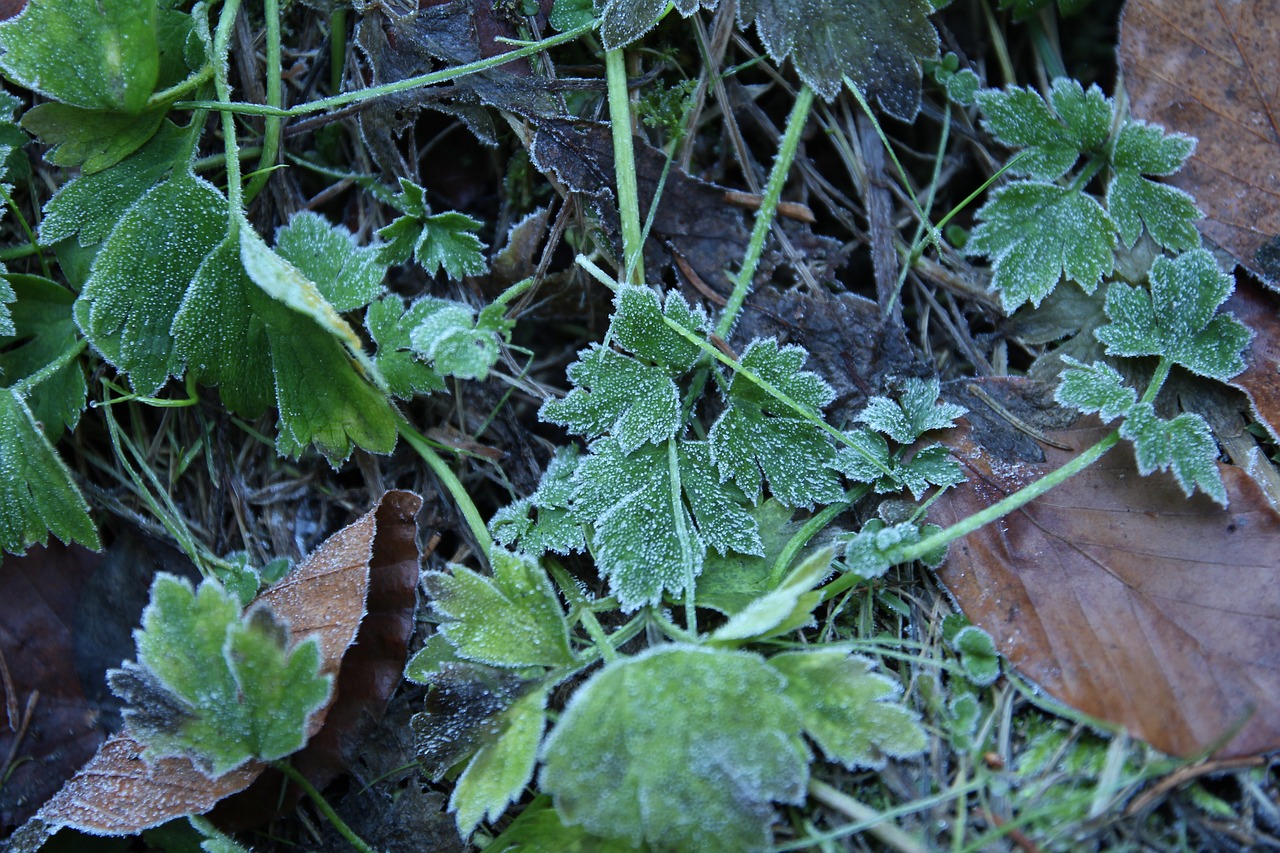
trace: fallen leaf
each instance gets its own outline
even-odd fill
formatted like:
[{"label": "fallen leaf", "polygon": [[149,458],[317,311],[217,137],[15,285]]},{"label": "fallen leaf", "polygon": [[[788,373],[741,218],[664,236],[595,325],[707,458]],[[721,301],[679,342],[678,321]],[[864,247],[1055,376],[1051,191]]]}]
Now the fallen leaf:
[{"label": "fallen leaf", "polygon": [[1280,439],[1280,384],[1276,380],[1280,366],[1280,303],[1275,294],[1264,290],[1248,279],[1242,277],[1237,283],[1236,289],[1224,307],[1255,333],[1245,354],[1246,369],[1229,382],[1248,396],[1254,414],[1276,438]]},{"label": "fallen leaf", "polygon": [[[381,646],[394,656],[406,615],[393,605],[387,613],[387,598],[398,600],[407,584],[416,583],[417,564],[413,518],[422,500],[409,492],[388,492],[367,515],[330,537],[293,572],[257,597],[290,626],[293,637],[317,636],[322,652],[322,672],[336,674],[340,688],[369,710],[386,704],[375,695],[385,688],[393,689],[403,665],[403,651],[398,663],[380,659],[369,672],[344,678],[340,670],[345,654],[363,628],[367,605],[374,614],[368,649],[360,649],[360,656]],[[184,758],[168,758],[148,764],[139,758],[143,748],[125,732],[109,738],[85,766],[41,807],[29,825],[35,834],[47,834],[65,826],[93,834],[112,835],[133,834],[181,816],[206,812],[223,799],[249,786],[265,769],[256,761],[212,781]],[[337,699],[312,717],[311,734],[315,735],[328,713],[339,714]],[[369,599],[371,570],[382,568],[378,593]],[[359,683],[371,677],[370,696]],[[366,659],[351,668],[360,669],[370,665]]]},{"label": "fallen leaf", "polygon": [[[1021,509],[953,544],[939,577],[972,622],[990,633],[1011,664],[1057,699],[1093,717],[1116,724],[1167,753],[1188,757],[1209,750],[1220,759],[1280,749],[1280,654],[1276,642],[1280,610],[1280,519],[1257,484],[1241,468],[1219,466],[1231,503],[1226,511],[1201,494],[1187,500],[1170,474],[1139,477],[1128,444],[1121,444],[1092,466]],[[930,520],[945,526],[982,509],[1062,465],[1108,432],[1091,417],[1068,429],[1047,431],[1046,436],[1075,450],[1040,445],[1044,459],[990,454],[966,431],[950,442],[970,481],[945,493],[930,511]]]},{"label": "fallen leaf", "polygon": [[1129,0],[1122,17],[1119,56],[1132,115],[1199,138],[1192,159],[1169,181],[1193,195],[1207,217],[1198,224],[1203,235],[1224,249],[1272,287],[1280,286],[1280,129],[1275,118],[1280,107],[1280,65],[1274,60],[1280,43],[1275,22],[1280,19],[1280,0],[1223,3],[1209,0]]}]

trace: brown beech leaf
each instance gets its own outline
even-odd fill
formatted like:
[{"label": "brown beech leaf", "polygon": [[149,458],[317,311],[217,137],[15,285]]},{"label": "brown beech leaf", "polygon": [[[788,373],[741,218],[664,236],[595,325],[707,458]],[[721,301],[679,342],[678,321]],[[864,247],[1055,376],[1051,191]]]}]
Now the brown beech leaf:
[{"label": "brown beech leaf", "polygon": [[1198,224],[1203,235],[1226,250],[1269,285],[1280,286],[1280,125],[1280,64],[1274,60],[1280,45],[1280,0],[1221,2],[1217,0],[1129,0],[1123,15],[1119,54],[1132,115],[1199,138],[1197,149],[1183,169],[1169,180],[1194,196],[1207,218]]},{"label": "brown beech leaf", "polygon": [[[321,728],[325,715],[338,707],[337,694],[345,688],[358,703],[379,704],[376,693],[393,688],[403,664],[403,651],[397,651],[405,613],[388,613],[387,598],[395,599],[417,569],[413,517],[422,500],[409,492],[387,492],[367,515],[330,537],[295,570],[256,599],[269,605],[277,617],[287,621],[294,638],[316,635],[321,647],[323,672],[336,674],[338,689],[330,705],[313,716],[311,735]],[[244,789],[263,772],[263,765],[254,762],[212,781],[184,758],[168,758],[148,764],[140,759],[141,746],[124,732],[108,739],[93,758],[38,811],[32,822],[18,832],[26,839],[68,826],[93,834],[116,835],[133,834],[175,818],[208,811],[221,800]],[[371,671],[345,679],[340,667],[365,619],[372,567],[378,569],[380,590],[369,603],[374,624],[369,637],[370,652],[377,658],[379,646],[401,656],[398,663],[379,659]],[[25,840],[21,849],[35,849]],[[369,666],[367,659],[353,667]],[[361,684],[370,678],[377,686]]]},{"label": "brown beech leaf", "polygon": [[1247,278],[1241,277],[1225,308],[1255,333],[1245,354],[1246,369],[1229,382],[1248,396],[1254,414],[1276,438],[1280,440],[1280,383],[1276,380],[1280,372],[1280,301],[1274,293],[1266,291]]},{"label": "brown beech leaf", "polygon": [[[1280,749],[1280,519],[1255,481],[1239,468],[1220,466],[1231,504],[1226,511],[1200,493],[1188,501],[1169,474],[1139,477],[1128,443],[1122,443],[1092,466],[1020,510],[953,544],[939,577],[968,617],[991,634],[1012,665],[1057,699],[1089,715],[1116,724],[1167,753],[1188,757],[1210,749],[1221,759]],[[1053,441],[1075,448],[1070,452],[1043,445],[1043,461],[992,457],[966,432],[950,442],[970,481],[948,492],[930,509],[930,520],[945,526],[978,511],[1063,464],[1107,433],[1094,418],[1085,418],[1071,428],[1046,432]]]}]

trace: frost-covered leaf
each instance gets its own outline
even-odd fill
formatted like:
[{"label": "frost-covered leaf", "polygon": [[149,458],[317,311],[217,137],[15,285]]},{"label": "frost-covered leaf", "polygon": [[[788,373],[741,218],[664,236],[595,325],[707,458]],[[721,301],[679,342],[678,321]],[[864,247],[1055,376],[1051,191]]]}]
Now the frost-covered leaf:
[{"label": "frost-covered leaf", "polygon": [[501,714],[500,723],[504,729],[498,738],[480,748],[455,783],[448,807],[456,813],[457,828],[463,837],[469,836],[481,820],[496,821],[510,804],[518,799],[533,775],[546,718],[545,708],[548,692],[546,687],[532,691],[518,700]]},{"label": "frost-covered leaf", "polygon": [[980,223],[971,234],[965,251],[993,259],[994,276],[991,286],[999,294],[1006,313],[1010,313],[1027,301],[1037,307],[1065,275],[1091,294],[1103,276],[1112,272],[1116,237],[1115,224],[1094,198],[1072,188],[1034,181],[1019,181],[998,189],[977,214]]},{"label": "frost-covered leaf", "polygon": [[[723,480],[733,480],[753,502],[760,497],[762,474],[775,497],[792,506],[807,506],[839,500],[843,493],[830,466],[835,454],[827,435],[813,422],[790,416],[794,411],[738,371],[728,382],[725,391],[726,409],[711,428],[709,436],[712,458]],[[801,370],[808,353],[796,346],[779,347],[775,339],[753,341],[741,356],[740,365],[804,407],[817,412],[831,401],[835,392],[816,373]]]},{"label": "frost-covered leaf", "polygon": [[984,115],[986,127],[1007,147],[1023,150],[1023,154],[1011,167],[1010,172],[1044,181],[1053,181],[1061,177],[1073,167],[1081,154],[1099,152],[1105,147],[1113,121],[1113,104],[1095,84],[1086,90],[1075,80],[1060,78],[1053,81],[1047,103],[1035,90],[1013,86],[1001,90],[989,89],[977,93],[977,102]]},{"label": "frost-covered leaf", "polygon": [[[551,794],[562,818],[598,835],[696,853],[763,850],[770,842],[773,802],[800,803],[804,798],[811,755],[802,740],[797,708],[783,693],[786,679],[757,656],[742,652],[668,645],[610,663],[576,691],[544,745],[540,787]],[[698,685],[697,701],[688,701],[690,685]]]},{"label": "frost-covered leaf", "polygon": [[1136,391],[1125,383],[1119,372],[1103,361],[1086,365],[1069,357],[1064,357],[1063,361],[1070,366],[1062,372],[1062,379],[1054,395],[1057,402],[1077,409],[1087,414],[1097,413],[1105,423],[1126,414],[1137,401]]},{"label": "frost-covered leaf", "polygon": [[834,553],[831,548],[823,548],[808,557],[791,571],[776,588],[759,597],[734,615],[711,635],[711,641],[722,643],[765,638],[787,633],[811,621],[813,608],[821,602],[821,595],[813,590],[830,573],[830,564]]},{"label": "frost-covered leaf", "polygon": [[423,188],[401,177],[401,193],[396,196],[395,203],[405,214],[378,231],[378,236],[387,242],[379,254],[383,263],[396,264],[405,262],[412,256],[431,275],[435,275],[442,267],[451,279],[484,273],[487,267],[483,252],[484,246],[475,233],[482,224],[471,217],[454,211],[432,215],[425,201]]},{"label": "frost-covered leaf", "polygon": [[29,0],[23,13],[0,24],[0,71],[15,83],[57,101],[85,108],[139,112],[153,91],[160,68],[156,32],[157,0]]},{"label": "frost-covered leaf", "polygon": [[378,258],[380,248],[376,246],[360,247],[346,227],[330,225],[322,216],[310,211],[303,211],[294,215],[287,226],[280,228],[276,234],[276,251],[312,281],[323,296],[336,311],[344,312],[365,306],[381,294],[386,267]]},{"label": "frost-covered leaf", "polygon": [[489,528],[496,542],[507,547],[518,547],[521,551],[536,556],[549,552],[560,554],[586,551],[586,540],[582,525],[573,518],[570,510],[574,488],[572,478],[580,457],[576,446],[569,445],[557,449],[533,494],[499,510],[489,522]]},{"label": "frost-covered leaf", "polygon": [[590,447],[590,454],[580,461],[575,472],[574,516],[581,522],[595,526],[590,545],[600,573],[609,579],[610,588],[626,611],[660,601],[664,591],[676,596],[683,592],[689,579],[699,575],[706,546],[683,499],[678,464],[672,466],[670,456],[678,451],[668,443],[642,446],[627,455],[613,437],[599,440]]},{"label": "frost-covered leaf", "polygon": [[108,673],[111,690],[130,704],[122,713],[131,732],[147,746],[147,758],[183,755],[214,779],[254,759],[272,760],[295,752],[305,743],[308,719],[328,701],[333,677],[320,673],[320,645],[313,637],[291,644],[287,626],[278,621],[266,606],[257,606],[242,614],[237,598],[208,580],[195,589],[186,581],[161,572],[152,584],[151,600],[143,614],[142,628],[135,632],[138,659]]},{"label": "frost-covered leaf", "polygon": [[427,296],[416,302],[410,310],[416,321],[410,333],[410,343],[413,350],[428,361],[438,373],[466,379],[485,379],[499,355],[499,336],[505,336],[510,330],[511,323],[503,319],[501,310],[481,311],[478,320],[474,309],[464,304]]},{"label": "frost-covered leaf", "polygon": [[837,650],[822,649],[814,651],[786,652],[768,658],[768,664],[786,677],[788,683],[783,693],[797,706],[804,730],[819,746],[828,759],[851,769],[858,766],[877,768],[884,766],[887,758],[904,758],[921,753],[929,743],[917,716],[899,702],[901,687],[893,678],[874,672],[873,661]]},{"label": "frost-covered leaf", "polygon": [[911,444],[927,431],[953,428],[955,419],[964,415],[967,411],[964,407],[951,403],[939,402],[940,383],[937,378],[925,379],[910,377],[903,381],[902,392],[897,400],[881,396],[872,397],[858,419],[872,429],[887,435],[896,442],[903,445]]},{"label": "frost-covered leaf", "polygon": [[1131,408],[1120,428],[1120,434],[1134,443],[1135,455],[1140,474],[1146,475],[1156,470],[1171,470],[1183,491],[1189,496],[1198,488],[1223,506],[1227,505],[1226,490],[1217,467],[1218,449],[1208,425],[1199,414],[1185,412],[1167,421],[1157,416],[1151,404],[1140,402]]},{"label": "frost-covered leaf", "polygon": [[11,554],[23,554],[29,545],[46,543],[49,532],[67,544],[74,541],[95,549],[99,547],[97,532],[88,513],[88,508],[69,471],[40,429],[22,398],[14,389],[0,390],[0,549]]},{"label": "frost-covered leaf", "polygon": [[239,239],[228,233],[205,257],[192,278],[172,323],[171,332],[180,356],[186,363],[189,374],[198,382],[219,387],[221,402],[228,410],[249,418],[257,418],[275,401],[267,326],[252,308],[257,289],[242,266]]},{"label": "frost-covered leaf", "polygon": [[102,242],[141,196],[153,187],[183,155],[186,131],[165,120],[147,143],[107,171],[89,175],[81,175],[64,184],[45,205],[39,229],[39,240],[42,246],[49,246],[76,235],[81,246],[94,246]]},{"label": "frost-covered leaf", "polygon": [[980,687],[988,686],[994,683],[1000,674],[999,655],[993,639],[989,633],[974,625],[968,625],[958,630],[949,641],[953,649],[958,653],[966,675],[971,682]]},{"label": "frost-covered leaf", "polygon": [[[15,328],[15,335],[0,338],[0,381],[9,386],[41,370],[60,356],[81,338],[71,313],[76,294],[54,282],[37,276],[9,275],[8,280],[17,298],[12,308],[12,318]],[[74,430],[84,409],[87,389],[82,366],[78,359],[69,362],[27,392],[27,402],[36,421],[42,425],[45,433],[52,440],[56,440],[64,429]]]},{"label": "frost-covered leaf", "polygon": [[444,618],[440,630],[463,658],[503,667],[567,665],[574,659],[569,643],[568,625],[555,590],[537,560],[529,556],[496,549],[489,554],[494,576],[486,577],[460,565],[452,566],[452,573],[426,572],[422,580],[432,599],[432,606]]},{"label": "frost-covered leaf", "polygon": [[540,419],[564,426],[573,432],[591,439],[610,433],[625,455],[646,444],[662,442],[673,437],[680,425],[680,403],[677,387],[665,369],[649,365],[595,343],[591,348],[580,353],[579,359],[568,367],[568,378],[577,386],[561,399],[548,399],[539,412]]},{"label": "frost-covered leaf", "polygon": [[[887,526],[881,519],[871,519],[863,526],[862,530],[848,541],[845,552],[845,559],[850,571],[864,578],[872,578],[881,576],[892,566],[904,561],[904,552],[923,538],[939,529],[936,525],[919,525],[910,521]],[[940,552],[928,554],[920,559],[932,568],[940,565],[945,556],[945,546]]]},{"label": "frost-covered leaf", "polygon": [[46,162],[65,167],[80,166],[83,174],[90,174],[110,168],[145,144],[158,129],[167,111],[167,107],[147,111],[137,115],[121,112],[84,109],[57,102],[47,102],[31,109],[23,117],[22,126],[46,145],[56,146],[44,156]]},{"label": "frost-covered leaf", "polygon": [[414,352],[410,340],[411,333],[431,310],[434,305],[426,300],[420,300],[407,310],[401,297],[391,294],[369,305],[365,318],[366,326],[377,347],[375,362],[385,381],[390,392],[401,399],[410,399],[418,394],[427,394],[445,389],[443,378]]},{"label": "frost-covered leaf", "polygon": [[1143,226],[1159,245],[1175,251],[1189,250],[1200,246],[1200,236],[1193,223],[1203,216],[1192,197],[1181,189],[1152,180],[1144,175],[1167,176],[1177,171],[1194,150],[1195,140],[1181,134],[1166,134],[1160,127],[1130,120],[1123,126],[1116,138],[1111,159],[1112,179],[1107,188],[1107,207],[1125,246],[1132,247],[1141,235]]},{"label": "frost-covered leaf", "polygon": [[172,177],[145,193],[128,209],[101,249],[75,308],[76,320],[84,334],[108,361],[127,374],[138,393],[153,394],[173,375],[181,374],[182,362],[170,330],[184,294],[206,255],[222,240],[227,231],[226,200],[213,185],[193,175],[188,169],[179,169]]},{"label": "frost-covered leaf", "polygon": [[503,714],[537,685],[509,670],[497,669],[473,663],[445,661],[421,679],[431,688],[427,696],[425,710],[410,719],[418,756],[428,774],[438,781],[452,767],[502,735],[505,728]]},{"label": "frost-covered leaf", "polygon": [[778,62],[790,57],[800,78],[828,101],[838,93],[845,77],[893,116],[908,122],[918,113],[922,75],[920,60],[938,58],[938,37],[928,17],[934,8],[928,0],[898,0],[892,3],[843,0],[836,2],[804,2],[800,0],[745,0],[738,6],[738,24],[745,30],[753,21],[769,55]]},{"label": "frost-covered leaf", "polygon": [[677,374],[691,369],[701,353],[700,349],[667,325],[665,318],[700,336],[705,336],[709,321],[703,309],[692,309],[682,295],[674,290],[667,293],[664,304],[660,305],[657,295],[648,288],[631,285],[624,285],[619,288],[615,301],[616,308],[610,327],[613,339],[618,345],[650,363],[664,366]]},{"label": "frost-covered leaf", "polygon": [[783,566],[777,577],[773,577],[776,562],[801,525],[791,520],[796,510],[770,498],[757,506],[744,509],[755,522],[762,545],[760,554],[731,552],[721,555],[709,552],[705,560],[702,574],[698,577],[696,599],[699,606],[709,607],[730,616],[740,612],[776,587],[788,566]]},{"label": "frost-covered leaf", "polygon": [[1149,276],[1151,292],[1119,282],[1113,283],[1107,291],[1106,312],[1111,321],[1094,333],[1106,345],[1108,354],[1133,357],[1151,355],[1164,356],[1199,375],[1225,381],[1242,371],[1245,365],[1242,353],[1250,338],[1250,331],[1232,316],[1216,313],[1235,287],[1232,278],[1221,271],[1208,250],[1197,249],[1174,258],[1160,257],[1153,262]]},{"label": "frost-covered leaf", "polygon": [[686,441],[679,444],[679,469],[686,500],[696,520],[700,534],[707,544],[722,554],[733,552],[746,555],[759,555],[763,552],[757,524],[744,505],[745,498],[738,489],[721,482],[711,458],[709,442]]}]

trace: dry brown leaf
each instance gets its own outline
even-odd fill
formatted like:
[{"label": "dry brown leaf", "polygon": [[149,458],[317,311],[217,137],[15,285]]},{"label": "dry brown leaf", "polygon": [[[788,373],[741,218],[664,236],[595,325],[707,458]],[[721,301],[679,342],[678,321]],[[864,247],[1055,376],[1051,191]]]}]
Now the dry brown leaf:
[{"label": "dry brown leaf", "polygon": [[1280,301],[1275,294],[1265,291],[1249,280],[1242,278],[1224,308],[1255,333],[1245,354],[1246,369],[1229,383],[1248,395],[1254,414],[1269,430],[1274,437],[1280,438],[1280,371]]},{"label": "dry brown leaf", "polygon": [[1122,18],[1119,54],[1132,115],[1199,138],[1197,149],[1182,171],[1171,178],[1171,182],[1192,194],[1207,218],[1199,224],[1202,234],[1232,254],[1243,265],[1272,286],[1280,284],[1280,84],[1278,23],[1280,19],[1280,0],[1249,0],[1245,2],[1218,2],[1214,0],[1129,0]]},{"label": "dry brown leaf", "polygon": [[[288,621],[293,637],[318,636],[322,655],[321,671],[337,674],[339,689],[350,683],[338,670],[366,615],[371,566],[386,574],[387,588],[403,588],[411,571],[416,579],[417,565],[413,519],[422,499],[408,492],[388,492],[367,515],[327,539],[291,574],[256,599],[269,604],[276,616]],[[108,738],[90,762],[38,811],[26,836],[42,834],[65,826],[96,834],[129,835],[182,816],[206,812],[223,799],[247,787],[262,773],[263,765],[252,763],[212,781],[183,758],[168,758],[149,764],[140,759],[141,746],[125,733]],[[398,624],[377,626],[370,639],[383,632],[398,636],[405,614],[396,612],[389,620]],[[337,706],[335,701],[313,716],[311,733],[315,735],[327,713]],[[385,683],[389,665],[384,662],[373,677]],[[372,603],[378,610],[385,607],[385,588]],[[406,546],[413,550],[412,557],[405,554]]]},{"label": "dry brown leaf", "polygon": [[[1120,445],[1093,466],[1018,511],[954,544],[939,577],[971,621],[990,632],[1012,665],[1059,700],[1091,716],[1114,723],[1168,753],[1187,757],[1212,748],[1219,759],[1280,749],[1280,519],[1257,484],[1239,468],[1220,466],[1231,504],[1225,511],[1200,493],[1188,501],[1170,475],[1139,476],[1127,444]],[[1090,417],[1072,428],[1047,433],[1048,438],[1076,449],[1068,452],[1043,445],[1044,462],[992,458],[966,434],[951,442],[970,481],[946,493],[930,510],[931,520],[946,526],[981,509],[1056,468],[1108,432]]]}]

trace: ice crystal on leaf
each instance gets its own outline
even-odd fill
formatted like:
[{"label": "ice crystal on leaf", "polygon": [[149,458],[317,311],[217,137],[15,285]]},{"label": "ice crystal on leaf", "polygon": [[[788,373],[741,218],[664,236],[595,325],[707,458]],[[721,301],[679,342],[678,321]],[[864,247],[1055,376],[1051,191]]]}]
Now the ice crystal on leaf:
[{"label": "ice crystal on leaf", "polygon": [[406,179],[400,178],[401,192],[393,202],[405,214],[378,231],[378,236],[387,241],[380,254],[381,261],[388,264],[402,263],[413,257],[428,274],[433,275],[443,269],[450,278],[456,279],[484,273],[487,267],[483,252],[484,246],[475,233],[482,224],[471,217],[452,211],[433,215],[426,202],[424,188]]},{"label": "ice crystal on leaf", "polygon": [[1045,181],[1054,181],[1068,172],[1082,155],[1103,150],[1110,132],[1112,120],[1112,104],[1095,84],[1086,90],[1075,80],[1060,78],[1053,82],[1047,102],[1034,90],[1013,86],[1000,90],[983,90],[975,96],[984,116],[984,123],[1001,143],[1024,152],[1009,168],[1013,173]]}]

